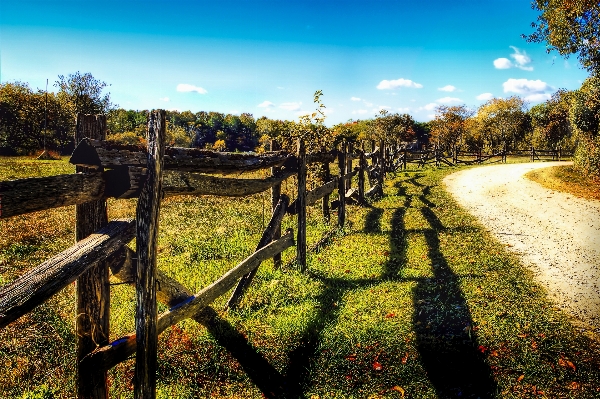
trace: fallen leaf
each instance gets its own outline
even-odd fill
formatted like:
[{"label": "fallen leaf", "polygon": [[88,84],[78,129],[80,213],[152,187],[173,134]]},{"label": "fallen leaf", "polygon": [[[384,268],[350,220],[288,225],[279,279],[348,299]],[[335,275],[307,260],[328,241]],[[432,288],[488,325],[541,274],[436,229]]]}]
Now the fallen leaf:
[{"label": "fallen leaf", "polygon": [[490,355],[494,357],[498,357],[499,355],[498,351],[496,350],[492,350],[490,353]]},{"label": "fallen leaf", "polygon": [[480,353],[484,353],[488,350],[487,349],[485,346],[481,345],[478,346],[478,350]]},{"label": "fallen leaf", "polygon": [[561,356],[558,361],[559,366],[566,368],[573,369],[571,370],[576,371],[576,366],[570,361]]},{"label": "fallen leaf", "polygon": [[517,379],[517,382],[521,382],[524,378],[524,374],[520,375]]},{"label": "fallen leaf", "polygon": [[345,359],[351,361],[355,361],[357,357],[358,356],[354,353],[355,354],[351,354],[345,357]]},{"label": "fallen leaf", "polygon": [[527,334],[517,334],[517,337],[522,338],[526,338],[527,336]]},{"label": "fallen leaf", "polygon": [[531,343],[532,349],[536,350],[538,347],[536,342],[534,341],[532,341],[532,345]]},{"label": "fallen leaf", "polygon": [[389,313],[384,317],[387,318],[392,318],[396,316],[396,314],[391,312]]},{"label": "fallen leaf", "polygon": [[382,370],[382,365],[378,361],[374,361],[372,365],[374,370],[378,371]]},{"label": "fallen leaf", "polygon": [[574,390],[578,390],[581,386],[578,382],[574,381],[569,384],[570,389]]},{"label": "fallen leaf", "polygon": [[401,362],[402,364],[406,364],[409,356],[408,352],[407,351],[403,357],[402,356]]},{"label": "fallen leaf", "polygon": [[400,393],[403,398],[405,394],[405,393],[404,389],[402,387],[398,386],[394,386],[392,389],[392,390]]}]

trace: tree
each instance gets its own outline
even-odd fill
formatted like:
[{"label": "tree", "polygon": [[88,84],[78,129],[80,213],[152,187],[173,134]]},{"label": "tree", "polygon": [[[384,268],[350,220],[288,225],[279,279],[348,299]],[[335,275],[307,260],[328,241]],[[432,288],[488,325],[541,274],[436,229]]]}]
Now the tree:
[{"label": "tree", "polygon": [[80,71],[74,74],[70,74],[66,77],[59,74],[59,80],[54,84],[59,90],[58,97],[70,111],[74,118],[78,113],[88,114],[108,114],[110,110],[114,107],[110,100],[110,93],[102,94],[103,90],[108,86],[108,84],[93,77],[91,73],[80,74]]},{"label": "tree", "polygon": [[431,123],[431,138],[440,149],[452,150],[464,139],[466,131],[466,124],[468,119],[472,116],[473,112],[463,105],[457,106],[441,106],[436,107],[434,120]]},{"label": "tree", "polygon": [[559,90],[553,94],[550,99],[531,108],[529,112],[531,120],[533,131],[532,145],[536,147],[542,146],[543,147],[556,148],[561,147],[566,149],[571,147],[572,130],[569,118],[569,99],[571,93],[565,90]]},{"label": "tree", "polygon": [[569,117],[577,142],[577,146],[575,156],[575,164],[577,168],[586,174],[591,175],[596,177],[600,177],[600,76],[592,76],[585,80],[579,90],[575,91],[573,94],[569,111]]},{"label": "tree", "polygon": [[577,53],[580,64],[592,74],[600,75],[600,2],[596,0],[535,0],[532,4],[533,9],[542,13],[532,25],[535,30],[532,34],[522,36],[529,42],[547,42],[547,51],[557,50],[564,57]]},{"label": "tree", "polygon": [[479,107],[476,116],[476,129],[478,129],[485,144],[491,151],[503,149],[509,145],[513,148],[517,148],[517,143],[523,139],[529,128],[529,118],[526,112],[526,104],[519,96],[513,96],[505,99],[499,98],[494,98],[488,101]]},{"label": "tree", "polygon": [[40,90],[33,92],[26,83],[16,82],[0,85],[0,146],[13,152],[22,153],[31,153],[43,147],[60,151],[72,141],[72,128],[73,120],[62,106],[54,93],[48,93],[46,102],[46,93]]}]

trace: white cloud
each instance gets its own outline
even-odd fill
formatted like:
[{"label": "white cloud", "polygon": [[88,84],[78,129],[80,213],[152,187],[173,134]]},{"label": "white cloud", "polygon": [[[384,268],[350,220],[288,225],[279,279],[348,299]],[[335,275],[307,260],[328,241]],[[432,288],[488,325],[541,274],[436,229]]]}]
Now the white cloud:
[{"label": "white cloud", "polygon": [[383,106],[379,106],[379,110],[383,110],[383,109],[387,110],[391,110],[393,108],[389,106],[381,105]]},{"label": "white cloud", "polygon": [[352,114],[357,114],[361,115],[366,114],[370,111],[362,109],[361,109],[357,110],[352,111]]},{"label": "white cloud", "polygon": [[476,97],[477,101],[478,100],[486,101],[491,99],[494,97],[492,93],[486,92],[488,93],[483,93],[477,96]]},{"label": "white cloud", "polygon": [[396,80],[383,80],[378,84],[376,88],[380,90],[393,89],[402,87],[415,88],[421,88],[424,86],[411,80],[401,78]]},{"label": "white cloud", "polygon": [[372,107],[373,105],[374,104],[366,101],[363,101],[364,105],[367,107]]},{"label": "white cloud", "polygon": [[506,58],[499,58],[493,61],[495,68],[500,69],[504,69],[517,68],[523,70],[529,71],[533,71],[533,67],[529,65],[532,61],[530,57],[523,51],[514,46],[509,47],[513,49],[514,53],[509,55],[514,61],[514,62]]},{"label": "white cloud", "polygon": [[533,71],[533,67],[527,65],[531,62],[531,58],[527,55],[525,51],[522,51],[518,49],[518,48],[514,46],[509,46],[516,52],[510,55],[514,60],[515,60],[516,64],[515,66],[520,69],[529,71]]},{"label": "white cloud", "polygon": [[447,85],[445,86],[437,89],[440,91],[450,92],[454,92],[456,89],[456,87],[452,85]]},{"label": "white cloud", "polygon": [[204,88],[196,86],[189,84],[182,83],[177,85],[176,90],[179,92],[196,92],[200,94],[205,94],[208,92]]},{"label": "white cloud", "polygon": [[493,61],[493,63],[495,68],[498,69],[508,69],[512,67],[513,65],[511,61],[509,59],[505,58],[499,58]]},{"label": "white cloud", "polygon": [[361,99],[357,97],[351,97],[350,100],[353,101],[361,101]]},{"label": "white cloud", "polygon": [[398,111],[402,113],[406,113],[410,112],[411,108],[409,107],[401,107],[397,109],[399,110]]},{"label": "white cloud", "polygon": [[299,111],[301,108],[301,102],[297,103],[298,102],[287,102],[289,103],[284,103],[280,104],[279,108],[280,108],[291,111]]},{"label": "white cloud", "polygon": [[263,101],[262,103],[258,105],[258,107],[265,108],[272,108],[276,105],[275,104],[269,101]]},{"label": "white cloud", "polygon": [[430,103],[426,105],[423,108],[428,111],[432,111],[439,105],[436,103]]},{"label": "white cloud", "polygon": [[553,88],[545,82],[538,80],[518,79],[514,79],[512,78],[503,83],[504,93],[513,93],[525,95],[542,94],[553,90]]},{"label": "white cloud", "polygon": [[447,104],[454,103],[458,103],[463,102],[460,98],[450,97],[445,97],[437,100],[435,101],[438,103]]},{"label": "white cloud", "polygon": [[168,102],[170,101],[169,97],[163,97],[165,98],[160,98],[161,101]]}]

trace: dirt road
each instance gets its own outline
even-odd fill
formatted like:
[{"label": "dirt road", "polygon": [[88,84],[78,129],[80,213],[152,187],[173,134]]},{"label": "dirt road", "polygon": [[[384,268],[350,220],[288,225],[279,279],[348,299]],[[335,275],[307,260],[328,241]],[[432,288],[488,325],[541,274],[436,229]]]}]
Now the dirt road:
[{"label": "dirt road", "polygon": [[568,194],[549,190],[523,176],[533,169],[569,164],[565,162],[535,163],[494,165],[460,171],[445,177],[444,182],[448,190],[459,203],[479,220],[491,233],[517,253],[534,272],[538,281],[544,285],[557,305],[594,330],[600,333],[600,201],[583,200]]}]

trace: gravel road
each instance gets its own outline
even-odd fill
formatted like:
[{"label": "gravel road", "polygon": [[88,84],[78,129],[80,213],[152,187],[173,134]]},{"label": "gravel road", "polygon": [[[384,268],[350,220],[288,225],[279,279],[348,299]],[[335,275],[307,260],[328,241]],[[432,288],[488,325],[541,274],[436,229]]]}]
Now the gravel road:
[{"label": "gravel road", "polygon": [[566,162],[545,162],[543,163],[507,164],[487,166],[459,171],[446,177],[444,181],[447,189],[460,204],[472,214],[498,239],[519,255],[526,265],[532,269],[539,282],[545,286],[558,307],[563,309],[585,325],[599,333],[600,327],[600,201],[581,199],[569,194],[549,190],[523,176],[528,172],[535,169],[570,164]]}]

